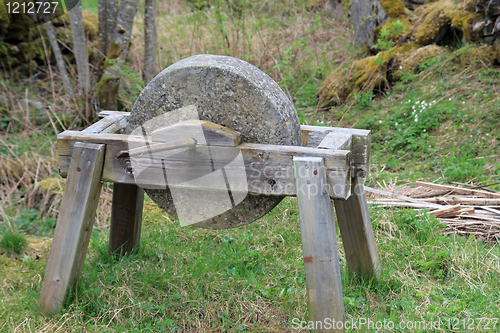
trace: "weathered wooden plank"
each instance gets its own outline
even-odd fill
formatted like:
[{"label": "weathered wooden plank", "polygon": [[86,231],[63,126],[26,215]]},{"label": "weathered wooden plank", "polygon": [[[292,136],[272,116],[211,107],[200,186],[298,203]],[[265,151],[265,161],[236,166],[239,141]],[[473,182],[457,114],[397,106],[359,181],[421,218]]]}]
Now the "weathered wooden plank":
[{"label": "weathered wooden plank", "polygon": [[[334,151],[326,149],[315,149],[306,147],[247,144],[243,144],[236,147],[198,146],[189,153],[187,152],[165,159],[155,155],[135,158],[131,162],[129,158],[117,159],[113,158],[119,151],[128,149],[128,140],[134,140],[133,145],[137,147],[144,146],[146,141],[141,137],[130,137],[126,135],[112,135],[106,134],[86,135],[80,132],[66,131],[58,135],[58,146],[60,167],[62,176],[66,175],[74,142],[81,141],[87,141],[97,143],[105,143],[107,147],[102,180],[130,184],[137,184],[136,179],[139,175],[134,176],[134,171],[149,169],[148,173],[141,176],[141,186],[166,185],[162,182],[164,170],[168,170],[168,174],[174,175],[177,180],[189,179],[201,174],[208,169],[224,167],[241,152],[244,162],[244,170],[238,167],[224,168],[227,174],[237,176],[246,173],[248,188],[248,193],[254,194],[277,195],[296,195],[296,190],[292,160],[293,156],[311,156],[324,158],[327,171],[329,195],[336,198],[347,198],[350,194],[350,186],[351,182],[350,169],[351,162],[349,151]],[[169,186],[187,187],[180,180],[173,184],[169,182]],[[221,187],[221,190],[227,191],[227,187]]]},{"label": "weathered wooden plank", "polygon": [[489,198],[500,198],[500,193],[495,193],[482,190],[463,188],[458,187],[454,186],[446,185],[431,183],[416,181],[416,185],[424,186],[427,187],[439,190],[448,190],[456,194],[461,194],[470,195]]},{"label": "weathered wooden plank", "polygon": [[[331,132],[352,134],[352,158],[354,169],[353,177],[354,176],[366,177],[368,175],[370,156],[370,147],[371,135],[369,130],[365,130],[346,128],[329,127],[321,126],[301,125],[301,128],[303,141],[302,145],[306,147],[317,148],[325,137]],[[130,112],[108,111],[101,111],[98,116],[102,117],[114,114],[128,116]]]},{"label": "weathered wooden plank", "polygon": [[[373,188],[365,186],[364,189],[366,192],[370,192],[376,194],[390,197],[405,201],[410,202],[417,204],[422,204],[424,200],[417,199],[391,192]],[[443,206],[438,204],[430,203],[428,203],[427,206],[433,208],[442,208]]]},{"label": "weathered wooden plank", "polygon": [[369,130],[365,130],[346,128],[327,127],[303,125],[301,127],[304,146],[316,148],[321,144],[326,135],[333,132],[338,133],[352,134],[352,160],[354,168],[353,176],[364,177],[368,175],[369,168],[371,135]]},{"label": "weathered wooden plank", "polygon": [[62,308],[65,297],[69,289],[77,280],[82,270],[85,257],[87,251],[100,193],[101,184],[100,180],[103,166],[105,151],[105,144],[76,143],[73,150],[73,156],[70,166],[67,180],[55,231],[52,245],[39,300],[42,311],[47,314],[57,312]]},{"label": "weathered wooden plank", "polygon": [[[81,131],[84,133],[110,133],[112,129],[116,126],[116,123],[118,123],[123,119],[126,117],[122,115],[111,114],[102,119]],[[107,129],[111,127],[110,131]]]},{"label": "weathered wooden plank", "polygon": [[111,253],[127,254],[139,245],[141,230],[144,195],[144,190],[133,184],[126,184],[114,183],[113,189],[113,193],[110,228],[109,249]]},{"label": "weathered wooden plank", "polygon": [[456,204],[469,205],[481,206],[496,205],[500,205],[500,198],[478,198],[462,197],[450,195],[450,196],[431,198],[420,199],[421,201],[429,203],[435,203],[443,205],[452,205]]},{"label": "weathered wooden plank", "polygon": [[460,210],[461,210],[461,206],[462,205],[458,204],[457,205],[449,206],[445,206],[441,208],[429,212],[429,215],[432,215],[438,217],[447,217],[454,216],[458,215]]},{"label": "weathered wooden plank", "polygon": [[124,134],[126,130],[126,127],[128,123],[128,118],[125,116],[118,116],[116,122],[99,133],[120,134]]},{"label": "weathered wooden plank", "polygon": [[342,150],[352,150],[352,134],[340,132],[335,132],[335,131],[327,134],[318,146],[317,148],[321,149]]},{"label": "weathered wooden plank", "polygon": [[103,110],[99,112],[98,116],[101,118],[108,117],[106,116],[113,115],[122,115],[128,117],[130,114],[130,112],[119,111]]},{"label": "weathered wooden plank", "polygon": [[[294,157],[293,161],[297,186],[297,195],[306,281],[309,309],[310,321],[316,322],[320,321],[324,323],[326,318],[337,321],[343,321],[344,309],[339,259],[332,202],[324,189],[326,185],[326,169],[322,158],[308,157]],[[333,330],[327,330],[323,327],[317,327],[318,332],[341,332],[343,329]]]},{"label": "weathered wooden plank", "polygon": [[344,247],[349,271],[367,277],[374,276],[379,278],[381,270],[378,252],[373,232],[373,230],[363,186],[363,179],[359,177],[354,177],[351,196],[346,200],[334,200],[335,208]]}]

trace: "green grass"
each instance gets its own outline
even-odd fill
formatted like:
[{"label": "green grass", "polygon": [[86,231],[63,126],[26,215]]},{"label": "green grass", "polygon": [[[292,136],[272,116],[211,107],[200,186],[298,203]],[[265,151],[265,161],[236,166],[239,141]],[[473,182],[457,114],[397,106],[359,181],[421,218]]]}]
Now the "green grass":
[{"label": "green grass", "polygon": [[[11,223],[30,236],[28,246],[16,256],[0,255],[0,332],[28,331],[117,332],[274,332],[292,331],[294,318],[308,321],[308,313],[297,206],[294,198],[288,198],[262,219],[241,228],[219,231],[182,227],[147,199],[145,206],[140,249],[121,259],[108,254],[109,203],[103,195],[81,279],[66,301],[63,313],[49,317],[42,315],[36,304],[47,262],[55,219],[41,215],[40,202],[28,200],[35,181],[52,176],[56,169],[53,127],[46,113],[12,112],[2,116],[1,178],[6,206],[1,207],[0,224]],[[302,123],[372,129],[372,169],[367,181],[370,186],[391,180],[398,184],[407,184],[417,180],[436,180],[446,182],[486,183],[499,181],[500,100],[498,96],[500,72],[497,68],[463,68],[456,61],[456,55],[426,60],[417,73],[408,76],[383,93],[361,92],[353,105],[318,110],[316,92],[324,77],[334,68],[361,56],[363,51],[351,45],[352,36],[345,15],[334,16],[307,10],[304,2],[276,1],[268,12],[247,6],[242,20],[232,20],[226,1],[221,8],[226,20],[213,8],[195,12],[187,4],[176,8],[159,2],[159,27],[160,63],[163,68],[174,62],[175,54],[180,59],[196,53],[232,54],[258,66],[276,80],[293,100]],[[371,207],[370,212],[382,264],[382,277],[377,280],[360,280],[348,273],[340,234],[337,229],[346,317],[350,320],[369,319],[373,321],[442,321],[441,330],[419,330],[424,332],[462,332],[462,321],[480,318],[500,318],[500,247],[496,244],[485,244],[478,238],[457,236],[428,214],[409,210],[387,210]],[[140,59],[142,35],[134,31],[130,62],[119,102],[127,109],[132,105],[140,70],[135,58]],[[65,104],[51,101],[47,83],[38,91],[30,88],[29,94],[45,96],[55,108],[55,114],[68,126],[74,117],[67,113]],[[26,92],[27,86],[7,87],[21,97]],[[83,9],[96,11],[96,1],[83,1]],[[495,328],[468,330],[476,332],[500,332],[498,323]],[[227,48],[221,35],[226,31],[231,46]],[[414,332],[418,330],[395,329],[389,332]],[[266,47],[262,44],[260,34],[267,40]],[[376,331],[364,328],[356,331]]]},{"label": "green grass", "polygon": [[[494,183],[500,181],[500,158],[498,154],[498,142],[500,138],[500,99],[498,95],[500,70],[496,67],[488,68],[464,67],[451,66],[461,50],[434,61],[428,61],[423,71],[407,82],[396,82],[392,89],[372,100],[368,93],[362,93],[352,106],[341,106],[332,108],[330,112],[322,115],[325,122],[339,120],[345,114],[341,125],[370,129],[372,133],[372,172],[369,182],[375,184],[385,179],[394,179],[398,177],[400,184],[422,179],[438,179],[443,182],[480,183]],[[491,189],[500,189],[497,185]]]},{"label": "green grass", "polygon": [[10,229],[6,230],[2,230],[2,235],[0,238],[0,251],[4,251],[7,255],[16,254],[21,254],[23,250],[27,247],[28,241],[25,235],[13,230]]},{"label": "green grass", "polygon": [[[40,259],[19,261],[5,258],[0,259],[0,297],[8,311],[0,313],[0,331],[10,332],[18,325],[27,329],[25,318],[29,317],[31,327],[47,327],[51,330],[98,331],[121,332],[126,331],[207,332],[274,332],[291,330],[293,319],[308,320],[305,286],[296,199],[287,199],[261,220],[238,229],[215,231],[179,226],[147,199],[140,250],[119,260],[107,253],[108,229],[95,229],[80,282],[68,298],[62,314],[51,317],[44,317],[35,306],[48,254],[48,247],[40,251]],[[396,323],[403,321],[442,321],[483,317],[500,319],[500,248],[496,245],[482,243],[475,239],[443,234],[443,227],[434,217],[409,210],[391,211],[372,209],[371,214],[382,263],[382,277],[378,280],[361,281],[348,274],[340,236],[339,244],[346,318],[350,319],[369,318],[374,321],[392,320]],[[498,327],[493,330],[475,330],[479,332],[499,332]],[[448,333],[456,330],[444,329]]]}]

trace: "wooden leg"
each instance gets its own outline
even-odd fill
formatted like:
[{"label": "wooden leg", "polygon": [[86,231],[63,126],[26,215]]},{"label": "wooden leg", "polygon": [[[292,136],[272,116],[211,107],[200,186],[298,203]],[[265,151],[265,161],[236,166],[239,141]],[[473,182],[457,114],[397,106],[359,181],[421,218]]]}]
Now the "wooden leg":
[{"label": "wooden leg", "polygon": [[356,176],[353,180],[351,195],[347,200],[334,200],[336,212],[349,270],[352,273],[360,274],[365,277],[370,277],[372,276],[379,277],[381,269],[377,247],[374,236],[371,221],[364,191],[363,179]]},{"label": "wooden leg", "polygon": [[122,254],[126,254],[139,245],[142,217],[144,194],[143,189],[133,184],[128,184],[114,183],[113,192],[109,246],[110,252],[116,252]]},{"label": "wooden leg", "polygon": [[39,299],[39,305],[44,313],[48,314],[58,312],[62,308],[64,300],[70,287],[77,281],[82,270],[94,221],[101,188],[101,177],[104,160],[105,144],[79,143],[75,144],[64,193],[54,235],[52,245]]},{"label": "wooden leg", "polygon": [[[338,251],[334,218],[333,206],[326,189],[326,171],[323,159],[315,157],[294,157],[293,161],[296,181],[302,243],[310,317],[311,322],[321,321],[326,324],[329,320],[342,321],[344,316],[344,308]],[[329,332],[342,330],[327,329],[327,324],[322,327],[318,325],[316,327],[319,332]]]}]

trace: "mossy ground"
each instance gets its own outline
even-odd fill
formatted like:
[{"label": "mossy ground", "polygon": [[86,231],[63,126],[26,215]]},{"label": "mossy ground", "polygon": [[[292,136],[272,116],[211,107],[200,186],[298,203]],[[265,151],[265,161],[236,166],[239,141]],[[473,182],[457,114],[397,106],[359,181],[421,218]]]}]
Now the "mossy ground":
[{"label": "mossy ground", "polygon": [[432,43],[437,42],[452,29],[462,34],[465,40],[473,42],[479,40],[479,35],[472,30],[473,25],[482,17],[474,12],[474,8],[470,6],[470,1],[466,2],[453,0],[439,0],[439,1],[421,6],[416,9],[414,14],[417,18],[417,22],[414,32],[411,37],[411,40],[422,45],[426,45]]},{"label": "mossy ground", "polygon": [[390,18],[395,18],[404,16],[406,13],[406,9],[404,3],[400,0],[381,0],[380,2],[382,7]]}]

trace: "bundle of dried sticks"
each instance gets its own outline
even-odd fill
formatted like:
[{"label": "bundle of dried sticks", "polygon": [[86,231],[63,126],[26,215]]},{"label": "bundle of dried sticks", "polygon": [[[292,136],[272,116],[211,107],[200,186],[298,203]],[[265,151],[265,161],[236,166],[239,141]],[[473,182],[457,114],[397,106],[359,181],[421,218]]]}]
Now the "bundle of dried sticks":
[{"label": "bundle of dried sticks", "polygon": [[447,225],[446,234],[455,233],[465,235],[474,235],[487,242],[500,242],[500,192],[485,188],[494,184],[471,187],[462,187],[417,181],[410,194],[404,195],[389,191],[365,187],[366,192],[372,193],[369,203],[384,207],[403,207],[417,209],[426,209],[430,210],[429,214],[434,216]]}]

